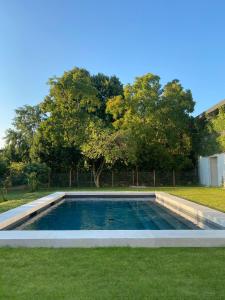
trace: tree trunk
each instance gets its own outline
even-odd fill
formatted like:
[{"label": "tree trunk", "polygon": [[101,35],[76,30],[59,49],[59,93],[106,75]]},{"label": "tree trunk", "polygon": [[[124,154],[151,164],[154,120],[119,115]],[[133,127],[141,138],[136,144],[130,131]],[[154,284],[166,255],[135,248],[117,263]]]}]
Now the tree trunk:
[{"label": "tree trunk", "polygon": [[100,175],[101,174],[97,173],[95,179],[95,184],[98,189],[100,186]]},{"label": "tree trunk", "polygon": [[97,169],[96,168],[95,164],[93,164],[93,169],[92,167],[94,182],[97,188],[101,187],[100,186],[100,176],[103,170],[104,165],[104,161],[102,161]]},{"label": "tree trunk", "polygon": [[112,171],[111,175],[113,176],[111,178],[112,180],[111,184],[113,188],[114,184],[114,172]]},{"label": "tree trunk", "polygon": [[172,173],[173,177],[173,186],[177,185],[176,184],[175,170],[174,169]]},{"label": "tree trunk", "polygon": [[50,188],[51,184],[51,171],[49,169],[48,176],[48,188]]},{"label": "tree trunk", "polygon": [[136,186],[139,186],[139,179],[138,166],[136,166]]},{"label": "tree trunk", "polygon": [[70,168],[69,173],[69,187],[72,187],[72,168]]},{"label": "tree trunk", "polygon": [[76,173],[76,179],[77,187],[79,187],[79,170],[77,166]]},{"label": "tree trunk", "polygon": [[133,169],[132,174],[132,184],[134,187],[135,183],[135,171]]}]

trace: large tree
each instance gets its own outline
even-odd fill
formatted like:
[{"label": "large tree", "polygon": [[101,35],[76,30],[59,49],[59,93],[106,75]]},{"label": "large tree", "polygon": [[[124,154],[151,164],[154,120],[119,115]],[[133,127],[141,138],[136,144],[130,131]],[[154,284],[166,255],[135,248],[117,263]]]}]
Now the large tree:
[{"label": "large tree", "polygon": [[169,83],[162,89],[160,83],[160,78],[152,74],[147,74],[137,78],[133,84],[125,86],[124,91],[124,97],[120,96],[115,97],[108,101],[107,106],[107,112],[112,114],[115,128],[124,130],[126,132],[128,139],[127,149],[129,160],[133,165],[144,167],[151,169],[158,167],[175,167],[177,158],[180,162],[182,157],[186,159],[190,152],[191,148],[191,143],[190,128],[191,118],[190,114],[193,110],[194,104],[190,90],[184,90],[179,81],[175,80]]},{"label": "large tree", "polygon": [[85,131],[90,121],[96,117],[94,113],[99,106],[100,102],[97,96],[97,91],[93,84],[90,73],[84,69],[75,68],[70,71],[66,72],[60,77],[55,77],[49,80],[50,89],[49,94],[40,105],[43,113],[46,117],[42,122],[36,135],[35,136],[32,151],[32,156],[34,160],[39,160],[48,164],[52,169],[59,170],[68,170],[70,178],[72,169],[77,165],[81,157],[80,148],[85,138]]},{"label": "large tree", "polygon": [[[64,73],[61,77],[53,78],[49,80],[50,90],[49,94],[45,99],[41,105],[42,112],[47,116],[41,124],[39,129],[35,137],[34,147],[32,149],[32,157],[48,163],[51,167],[56,168],[61,165],[70,170],[76,166],[81,158],[81,150],[86,149],[89,139],[91,124],[95,124],[96,130],[99,128],[99,122],[104,130],[110,125],[109,120],[105,112],[105,104],[108,98],[123,93],[122,85],[116,76],[109,77],[103,74],[99,74],[91,76],[85,69],[74,68],[73,70]],[[94,170],[99,162],[99,158],[92,157],[93,172],[96,174]],[[102,133],[99,137],[101,139]]]}]

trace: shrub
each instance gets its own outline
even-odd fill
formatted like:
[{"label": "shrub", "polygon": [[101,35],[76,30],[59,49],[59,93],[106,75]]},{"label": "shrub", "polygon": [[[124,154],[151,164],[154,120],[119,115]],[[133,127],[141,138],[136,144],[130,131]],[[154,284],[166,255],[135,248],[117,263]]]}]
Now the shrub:
[{"label": "shrub", "polygon": [[11,180],[11,179],[10,175],[8,176],[2,181],[2,185],[0,191],[1,189],[1,193],[2,199],[3,201],[7,201],[8,190],[11,186],[12,185]]},{"label": "shrub", "polygon": [[25,172],[26,164],[22,162],[12,162],[9,167],[12,184],[13,186],[17,186],[26,184],[27,182],[26,174]]},{"label": "shrub", "polygon": [[[36,163],[30,163],[26,165],[24,171],[28,180],[29,175],[32,173],[35,173],[37,178],[38,184],[45,184],[48,180],[48,176],[49,170],[48,166],[44,163],[40,163],[34,162]],[[33,176],[34,178],[34,174],[31,177]]]},{"label": "shrub", "polygon": [[39,185],[38,177],[36,172],[32,172],[28,174],[27,173],[27,177],[28,185],[31,191],[33,192],[37,190]]}]

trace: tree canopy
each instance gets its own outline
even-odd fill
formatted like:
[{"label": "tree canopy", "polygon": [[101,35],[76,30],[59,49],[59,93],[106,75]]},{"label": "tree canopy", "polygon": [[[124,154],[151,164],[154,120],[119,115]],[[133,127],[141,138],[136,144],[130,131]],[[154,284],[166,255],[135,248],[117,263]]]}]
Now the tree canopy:
[{"label": "tree canopy", "polygon": [[129,84],[124,87],[124,96],[118,96],[111,99],[107,102],[107,112],[112,114],[114,120],[113,124],[116,129],[125,131],[128,138],[128,145],[127,149],[130,163],[151,169],[158,167],[175,167],[177,158],[187,160],[191,150],[191,134],[190,130],[191,118],[190,114],[194,108],[194,103],[190,90],[184,90],[178,80],[171,81],[162,88],[160,84],[160,78],[152,74],[147,74],[136,79],[133,85]]},{"label": "tree canopy", "polygon": [[[6,145],[4,150],[5,156],[11,162],[16,162],[44,164],[52,170],[71,172],[71,168],[83,167],[92,169],[95,185],[100,186],[100,176],[103,168],[113,168],[118,161],[125,168],[137,167],[149,170],[164,168],[171,169],[190,167],[193,163],[191,154],[193,146],[193,137],[192,133],[194,124],[192,114],[195,103],[192,97],[191,91],[183,88],[179,80],[174,80],[162,86],[159,76],[149,73],[136,78],[133,83],[123,86],[119,79],[115,75],[111,76],[100,73],[93,75],[83,68],[75,68],[66,72],[62,76],[50,78],[48,82],[49,92],[40,104],[33,106],[27,106],[17,109],[12,128],[6,132]],[[219,130],[219,121],[213,125]]]}]

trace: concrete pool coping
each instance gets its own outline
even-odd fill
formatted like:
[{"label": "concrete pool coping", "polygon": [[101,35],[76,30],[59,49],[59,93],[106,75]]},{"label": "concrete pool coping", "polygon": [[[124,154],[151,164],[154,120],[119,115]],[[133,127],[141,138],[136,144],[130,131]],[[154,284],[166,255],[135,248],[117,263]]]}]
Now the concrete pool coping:
[{"label": "concrete pool coping", "polygon": [[[219,228],[225,228],[225,214],[216,210],[198,204],[163,192],[84,192],[57,192],[10,210],[4,213],[0,214],[0,246],[23,247],[102,247],[119,246],[142,247],[214,247],[225,246],[225,230],[217,230],[207,229],[212,225]],[[94,200],[95,197],[114,196],[128,197],[137,196],[156,197],[154,201],[183,216],[199,226],[207,230],[56,230],[52,231],[38,230],[27,231],[17,230],[3,230],[20,221],[28,218],[62,200],[66,196],[70,197],[73,196],[77,198],[86,196]]]}]

